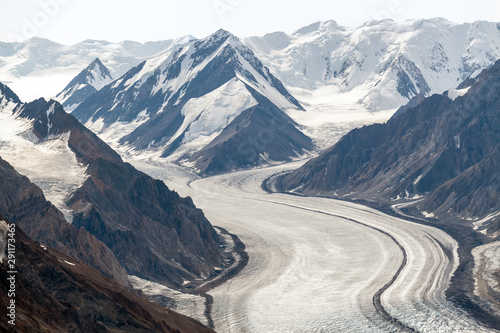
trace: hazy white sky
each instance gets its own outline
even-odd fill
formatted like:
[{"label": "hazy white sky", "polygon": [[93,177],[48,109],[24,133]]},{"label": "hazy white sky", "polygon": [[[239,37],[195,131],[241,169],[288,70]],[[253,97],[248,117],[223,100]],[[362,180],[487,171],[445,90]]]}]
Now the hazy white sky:
[{"label": "hazy white sky", "polygon": [[130,40],[141,41],[169,39],[189,35],[202,38],[222,27],[241,37],[264,34],[269,32],[278,31],[292,32],[313,22],[333,19],[342,25],[356,27],[369,20],[388,18],[398,21],[409,19],[440,17],[457,22],[471,22],[477,20],[484,20],[500,22],[500,0],[342,0],[305,0],[301,1],[285,0],[145,0],[141,1],[121,0],[26,0],[20,1],[0,0],[0,41],[19,41],[35,36],[48,38],[60,43],[71,44],[87,39],[99,39],[113,41]]}]

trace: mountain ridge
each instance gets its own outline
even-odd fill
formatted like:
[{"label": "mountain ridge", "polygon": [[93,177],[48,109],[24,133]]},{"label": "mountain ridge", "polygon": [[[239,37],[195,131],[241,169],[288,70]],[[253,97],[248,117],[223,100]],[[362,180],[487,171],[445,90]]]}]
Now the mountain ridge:
[{"label": "mountain ridge", "polygon": [[173,45],[186,42],[193,37],[188,36],[170,40],[142,43],[130,41],[115,43],[106,41],[88,40],[72,45],[64,45],[43,38],[35,37],[23,42],[4,43],[0,41],[0,76],[3,83],[9,85],[25,101],[30,101],[42,97],[50,99],[63,90],[70,80],[87,67],[94,59],[99,58],[108,69],[113,77],[119,77],[131,68],[143,61],[168,49]]},{"label": "mountain ridge", "polygon": [[[395,109],[407,103],[409,99],[418,94],[430,95],[436,93],[442,93],[490,65],[500,57],[500,25],[494,22],[478,21],[471,23],[457,24],[441,18],[433,19],[411,20],[400,23],[390,20],[372,21],[356,28],[342,27],[333,21],[317,22],[290,34],[278,32],[260,37],[250,37],[243,40],[271,70],[302,102],[306,102],[316,108],[334,104],[321,97],[327,91],[339,99],[349,101],[349,104],[372,112]],[[398,90],[398,94],[391,93]]]}]

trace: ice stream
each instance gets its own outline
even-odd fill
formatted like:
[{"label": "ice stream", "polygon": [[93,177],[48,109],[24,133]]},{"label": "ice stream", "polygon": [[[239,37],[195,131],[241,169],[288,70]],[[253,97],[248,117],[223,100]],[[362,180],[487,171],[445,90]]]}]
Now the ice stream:
[{"label": "ice stream", "polygon": [[[447,234],[437,229],[396,218],[364,206],[331,199],[302,197],[283,194],[268,194],[261,189],[261,182],[271,175],[288,168],[296,168],[297,164],[247,171],[195,180],[174,169],[155,167],[149,164],[133,163],[140,169],[165,180],[167,184],[184,196],[190,195],[212,223],[238,235],[245,244],[250,258],[249,263],[238,276],[209,292],[214,298],[212,316],[217,332],[489,332],[445,299],[444,293],[458,264],[457,243]],[[374,304],[378,291],[381,308],[393,319],[389,321]]]}]

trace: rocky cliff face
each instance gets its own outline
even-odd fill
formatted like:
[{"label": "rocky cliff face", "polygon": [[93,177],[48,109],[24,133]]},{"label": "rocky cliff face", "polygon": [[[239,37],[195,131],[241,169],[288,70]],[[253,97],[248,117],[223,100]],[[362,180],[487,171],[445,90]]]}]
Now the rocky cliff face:
[{"label": "rocky cliff face", "polygon": [[27,178],[21,175],[5,161],[0,156],[0,214],[14,222],[32,238],[65,253],[98,270],[123,285],[128,285],[128,279],[126,271],[121,266],[110,249],[95,237],[83,229],[77,229],[66,221],[62,213],[49,202],[45,198],[41,190]]},{"label": "rocky cliff face", "polygon": [[[49,247],[44,247],[28,238],[20,228],[16,228],[15,233],[16,274],[15,293],[16,325],[12,326],[4,319],[0,321],[1,332],[24,332],[28,333],[51,332],[213,332],[200,323],[154,304],[130,292],[125,288],[77,260]],[[4,259],[0,264],[0,306],[5,310],[10,303],[8,292],[10,285],[7,279],[10,275],[7,263]],[[4,231],[8,224],[0,217],[0,231]]]},{"label": "rocky cliff face", "polygon": [[478,163],[474,165],[459,175],[440,186],[435,190],[422,202],[416,206],[422,211],[433,212],[437,216],[458,215],[464,218],[474,219],[481,218],[485,218],[484,222],[480,222],[477,226],[478,230],[484,231],[489,235],[495,236],[499,235],[500,229],[500,219],[498,215],[500,208],[500,171],[500,145],[497,145],[491,153]]},{"label": "rocky cliff face", "polygon": [[[350,132],[335,145],[297,170],[278,180],[281,189],[315,195],[341,196],[383,202],[424,195],[429,197],[418,205],[420,210],[443,216],[458,216],[462,218],[476,218],[485,217],[500,210],[499,189],[498,146],[500,142],[500,61],[481,73],[470,85],[448,91],[441,95],[434,95],[398,112],[387,123],[364,127]],[[492,215],[491,224],[500,218]]]}]

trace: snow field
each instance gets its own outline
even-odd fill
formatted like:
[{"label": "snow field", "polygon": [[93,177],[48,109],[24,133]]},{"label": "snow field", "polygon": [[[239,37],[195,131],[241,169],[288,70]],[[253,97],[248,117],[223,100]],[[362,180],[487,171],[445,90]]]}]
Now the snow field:
[{"label": "snow field", "polygon": [[183,144],[203,137],[217,135],[243,111],[257,104],[257,102],[252,96],[243,83],[235,77],[217,89],[199,98],[194,98],[188,101],[181,111],[183,116],[185,117],[183,123],[175,135],[169,140],[169,144],[184,132]]}]

